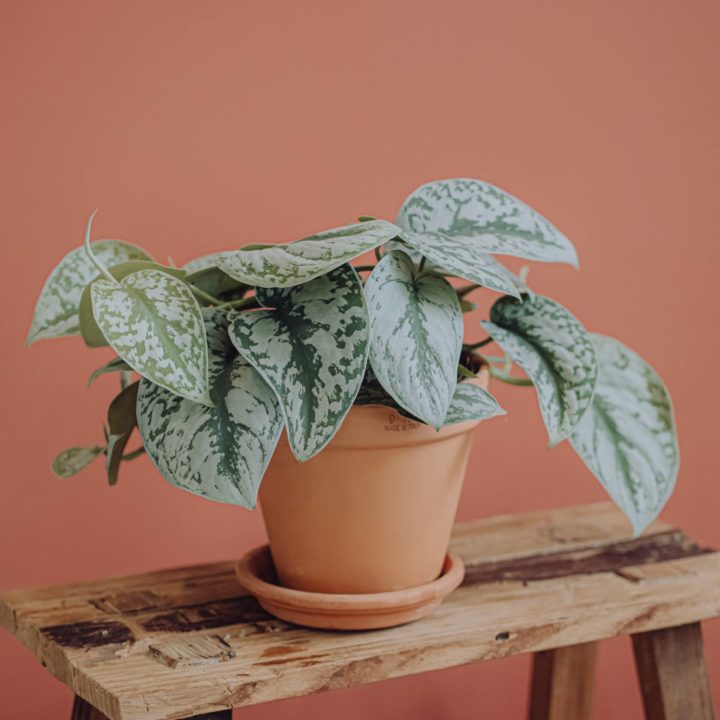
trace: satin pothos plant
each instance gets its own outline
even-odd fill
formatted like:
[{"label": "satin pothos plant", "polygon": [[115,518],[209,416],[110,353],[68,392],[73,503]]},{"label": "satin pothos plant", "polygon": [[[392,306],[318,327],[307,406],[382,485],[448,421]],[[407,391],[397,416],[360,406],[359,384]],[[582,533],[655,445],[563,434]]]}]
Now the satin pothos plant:
[{"label": "satin pothos plant", "polygon": [[[508,193],[479,180],[453,179],[424,184],[405,200],[394,223],[371,217],[286,244],[256,244],[200,257],[179,268],[159,264],[142,248],[117,240],[90,241],[91,217],[84,244],[64,257],[46,281],[36,308],[28,341],[79,334],[90,348],[109,346],[116,355],[91,375],[90,382],[107,373],[119,373],[122,388],[109,407],[104,440],[92,446],[67,449],[54,460],[54,473],[65,478],[103,455],[110,484],[117,482],[119,465],[145,451],[169,483],[209,499],[253,507],[261,480],[284,427],[294,456],[303,463],[324,449],[353,405],[382,404],[435,428],[471,419],[485,419],[505,413],[491,394],[464,379],[486,361],[498,382],[534,386],[552,447],[567,439],[638,532],[656,516],[674,488],[679,459],[670,397],[660,377],[643,359],[616,339],[590,332],[561,304],[535,292],[495,258],[502,255],[578,266],[573,244],[541,215]],[[488,337],[478,343],[463,342],[463,313],[474,309],[468,298],[477,291],[500,294],[482,325]],[[375,263],[352,266],[353,260],[374,251]],[[137,427],[142,445],[129,451],[127,442]],[[484,355],[491,342],[500,350]]]}]

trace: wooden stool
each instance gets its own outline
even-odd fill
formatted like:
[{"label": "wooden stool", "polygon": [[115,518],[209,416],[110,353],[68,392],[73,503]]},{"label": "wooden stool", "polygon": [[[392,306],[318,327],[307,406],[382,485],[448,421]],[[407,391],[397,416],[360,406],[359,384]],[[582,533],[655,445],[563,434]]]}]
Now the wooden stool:
[{"label": "wooden stool", "polygon": [[658,521],[639,539],[628,540],[628,526],[617,510],[605,503],[532,514],[498,517],[456,525],[451,548],[464,559],[468,571],[464,583],[431,617],[402,627],[361,633],[319,632],[299,628],[268,616],[236,583],[233,562],[170,570],[70,586],[13,592],[0,598],[0,622],[37,656],[46,668],[75,692],[74,720],[156,720],[176,718],[231,718],[231,708],[299,696],[520,653],[535,652],[529,716],[533,720],[585,720],[590,717],[596,640],[631,634],[646,713],[651,720],[709,720],[714,717],[699,622],[720,615],[720,554],[699,547],[681,532]]}]

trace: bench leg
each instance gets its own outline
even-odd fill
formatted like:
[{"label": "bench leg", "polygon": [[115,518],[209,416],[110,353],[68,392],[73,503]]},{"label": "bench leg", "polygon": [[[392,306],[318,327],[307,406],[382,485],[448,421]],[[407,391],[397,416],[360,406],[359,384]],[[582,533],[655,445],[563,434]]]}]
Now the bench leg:
[{"label": "bench leg", "polygon": [[707,668],[705,663],[700,623],[686,625],[633,635],[633,647],[647,720],[715,720]]},{"label": "bench leg", "polygon": [[75,696],[71,714],[71,720],[108,720],[107,716],[102,713],[89,703],[78,696]]},{"label": "bench leg", "polygon": [[[108,717],[95,708],[89,703],[78,696],[75,696],[72,711],[71,720],[108,720]],[[228,709],[194,716],[186,720],[232,720],[232,710]]]},{"label": "bench leg", "polygon": [[533,668],[529,714],[529,720],[589,720],[591,716],[592,696],[596,651],[596,643],[592,642],[535,653],[533,660]]}]

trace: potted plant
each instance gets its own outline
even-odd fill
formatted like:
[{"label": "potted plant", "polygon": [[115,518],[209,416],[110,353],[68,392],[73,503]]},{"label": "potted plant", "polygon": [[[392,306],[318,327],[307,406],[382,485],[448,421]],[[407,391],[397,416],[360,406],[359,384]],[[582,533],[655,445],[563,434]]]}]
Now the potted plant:
[{"label": "potted plant", "polygon": [[[535,387],[551,447],[567,439],[639,533],[658,513],[673,490],[679,459],[671,402],[663,382],[646,362],[617,340],[588,332],[562,304],[536,293],[495,258],[496,254],[578,266],[571,241],[535,211],[504,191],[479,180],[457,179],[427,183],[407,197],[394,223],[372,217],[287,244],[257,244],[201,257],[179,269],[159,264],[142,248],[117,240],[90,241],[91,216],[83,246],[71,251],[50,274],[38,301],[28,341],[79,334],[89,347],[110,346],[116,355],[89,379],[118,372],[122,389],[109,406],[104,442],[63,451],[53,463],[55,474],[66,478],[103,455],[110,485],[116,484],[121,464],[146,451],[162,475],[175,486],[209,499],[254,508],[259,489],[278,584],[305,605],[326,594],[352,602],[354,596],[392,604],[397,594],[430,588],[440,575],[458,583],[463,571],[449,567],[446,552],[474,428],[480,422],[505,413],[488,389],[488,380]],[[469,299],[477,291],[500,293],[482,326],[488,337],[477,343],[463,343],[463,314],[475,309]],[[257,552],[246,561],[245,572],[266,572],[271,556]],[[142,447],[128,451],[128,440],[137,427]],[[283,615],[282,598],[265,606]],[[374,263],[351,264],[372,251]],[[291,618],[314,624],[302,614]],[[411,618],[403,614],[384,624]]]}]

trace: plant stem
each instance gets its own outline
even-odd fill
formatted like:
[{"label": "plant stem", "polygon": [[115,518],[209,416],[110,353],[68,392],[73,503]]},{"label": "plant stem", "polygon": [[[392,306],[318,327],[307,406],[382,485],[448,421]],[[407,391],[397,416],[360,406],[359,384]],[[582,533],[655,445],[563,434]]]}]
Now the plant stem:
[{"label": "plant stem", "polygon": [[422,255],[418,268],[418,272],[422,272],[424,269],[426,262],[426,257]]},{"label": "plant stem", "polygon": [[128,453],[122,456],[122,461],[129,461],[134,459],[138,457],[143,454],[145,450],[144,446],[141,446],[135,450]]},{"label": "plant stem", "polygon": [[493,342],[493,337],[488,337],[484,339],[475,343],[469,344],[463,344],[463,349],[468,350],[472,350],[480,348],[485,346]]},{"label": "plant stem", "polygon": [[374,250],[374,254],[377,261],[378,262],[380,262],[382,255],[380,246],[376,246]]},{"label": "plant stem", "polygon": [[371,271],[377,266],[373,265],[361,265],[357,266],[353,266],[356,272],[362,272]]},{"label": "plant stem", "polygon": [[204,301],[216,306],[219,306],[223,304],[221,300],[207,293],[191,283],[188,283],[188,286],[197,299],[204,300]]},{"label": "plant stem", "polygon": [[96,208],[91,214],[87,222],[84,245],[87,254],[93,263],[98,269],[108,280],[114,284],[119,283],[109,272],[106,267],[102,264],[92,251],[90,243],[91,231],[93,220],[98,211]]},{"label": "plant stem", "polygon": [[476,289],[481,287],[479,284],[473,283],[472,284],[455,289],[459,297],[464,297],[471,292]]},{"label": "plant stem", "polygon": [[222,303],[217,307],[224,309],[238,309],[260,307],[259,303],[256,296],[249,297],[236,300]]},{"label": "plant stem", "polygon": [[519,378],[513,377],[495,368],[491,364],[490,369],[491,378],[492,377],[510,385],[521,386],[531,386],[533,385],[532,381],[527,378]]}]

